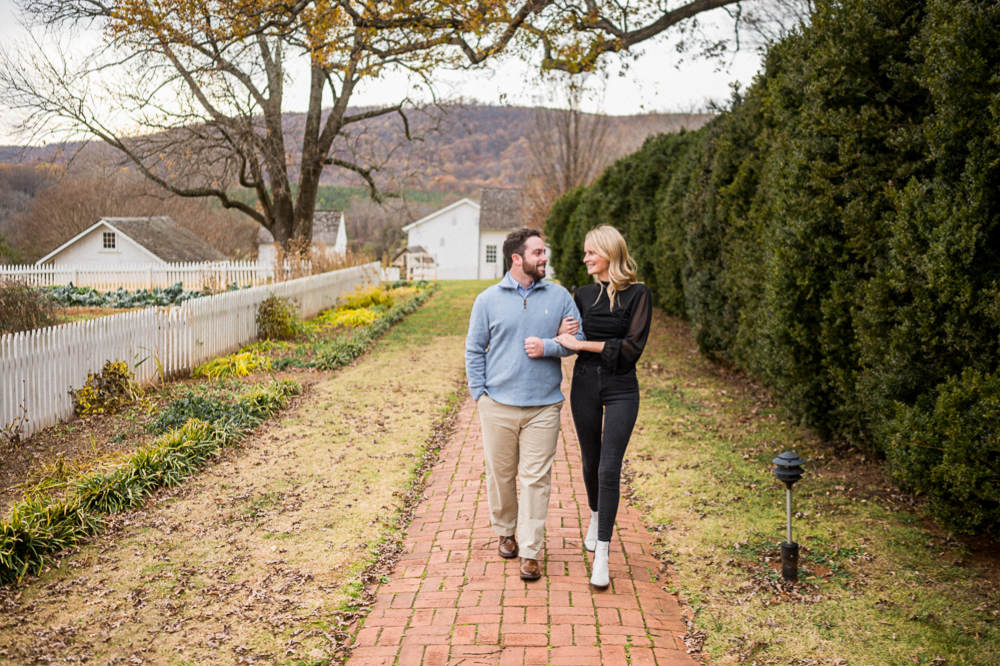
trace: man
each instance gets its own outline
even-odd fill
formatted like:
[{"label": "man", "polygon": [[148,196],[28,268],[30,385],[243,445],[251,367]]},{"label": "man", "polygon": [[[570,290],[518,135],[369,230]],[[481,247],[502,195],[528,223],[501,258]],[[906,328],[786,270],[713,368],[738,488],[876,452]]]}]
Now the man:
[{"label": "man", "polygon": [[[478,295],[472,310],[466,345],[466,369],[470,393],[477,402],[483,434],[487,491],[492,527],[500,538],[499,554],[506,559],[519,556],[518,535],[521,540],[520,578],[534,581],[542,575],[537,559],[544,540],[552,467],[557,441],[563,396],[560,390],[562,375],[560,358],[572,353],[553,340],[538,338],[539,333],[549,338],[556,336],[562,319],[570,317],[579,322],[580,314],[566,288],[544,280],[547,261],[544,243],[536,230],[522,229],[507,235],[502,250],[509,271],[502,280]],[[519,505],[516,488],[517,477],[521,481],[522,497]],[[581,340],[585,339],[581,330],[575,335]]]}]

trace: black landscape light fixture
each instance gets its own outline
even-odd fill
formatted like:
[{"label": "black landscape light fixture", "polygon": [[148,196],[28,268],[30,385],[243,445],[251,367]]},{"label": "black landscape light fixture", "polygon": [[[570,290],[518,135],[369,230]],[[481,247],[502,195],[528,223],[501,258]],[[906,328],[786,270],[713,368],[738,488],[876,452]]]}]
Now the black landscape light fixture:
[{"label": "black landscape light fixture", "polygon": [[773,472],[776,478],[785,484],[786,488],[787,518],[787,541],[781,544],[782,578],[788,582],[798,582],[799,545],[792,540],[792,485],[803,477],[802,465],[806,462],[793,452],[784,452],[772,461],[775,465]]}]

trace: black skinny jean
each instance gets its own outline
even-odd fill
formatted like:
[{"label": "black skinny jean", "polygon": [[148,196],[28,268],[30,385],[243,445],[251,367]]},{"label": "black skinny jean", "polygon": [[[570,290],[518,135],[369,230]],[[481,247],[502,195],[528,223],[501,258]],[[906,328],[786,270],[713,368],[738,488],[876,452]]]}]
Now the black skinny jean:
[{"label": "black skinny jean", "polygon": [[571,388],[571,409],[581,449],[583,474],[590,509],[599,513],[598,540],[604,542],[611,540],[620,497],[620,481],[623,458],[637,417],[640,399],[638,381],[634,370],[626,375],[613,375],[603,366],[577,364],[574,369]]}]

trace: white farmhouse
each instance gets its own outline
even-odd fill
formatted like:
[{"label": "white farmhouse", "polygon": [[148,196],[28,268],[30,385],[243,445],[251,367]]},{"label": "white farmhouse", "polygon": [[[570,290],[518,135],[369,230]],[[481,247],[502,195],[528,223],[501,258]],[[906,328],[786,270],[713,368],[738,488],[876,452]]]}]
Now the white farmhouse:
[{"label": "white farmhouse", "polygon": [[[343,211],[315,211],[313,219],[313,236],[312,241],[314,245],[321,243],[325,245],[328,251],[343,256],[347,251],[347,243],[346,224]],[[270,231],[261,226],[257,234],[258,252],[258,262],[263,265],[272,265],[277,255],[277,246],[274,238]]]},{"label": "white farmhouse", "polygon": [[37,261],[35,265],[52,264],[63,264],[102,267],[169,264],[174,263],[225,261],[226,257],[192,232],[180,226],[169,216],[121,218],[104,218]]},{"label": "white farmhouse", "polygon": [[463,199],[404,227],[403,231],[408,234],[407,248],[401,252],[415,255],[424,253],[434,258],[436,265],[436,278],[441,279],[498,279],[504,275],[502,248],[504,239],[509,232],[523,227],[521,212],[521,191],[516,189],[487,188],[482,190],[481,203]]}]

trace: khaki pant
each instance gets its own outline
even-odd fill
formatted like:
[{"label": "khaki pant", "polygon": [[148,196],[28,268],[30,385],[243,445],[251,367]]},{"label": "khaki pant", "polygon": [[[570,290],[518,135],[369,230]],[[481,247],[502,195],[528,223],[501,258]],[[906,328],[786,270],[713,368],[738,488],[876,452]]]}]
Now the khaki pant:
[{"label": "khaki pant", "polygon": [[[478,401],[484,446],[486,481],[492,528],[500,536],[512,536],[517,531],[521,558],[536,559],[544,541],[551,482],[551,471],[557,443],[562,403],[536,407],[519,407],[500,404],[485,394]],[[521,484],[521,503],[518,502],[516,482],[519,477]]]}]

